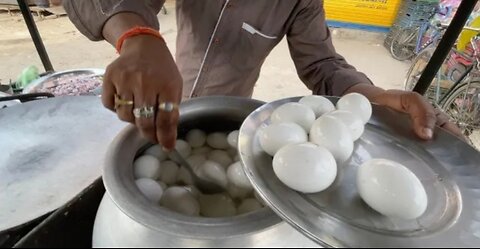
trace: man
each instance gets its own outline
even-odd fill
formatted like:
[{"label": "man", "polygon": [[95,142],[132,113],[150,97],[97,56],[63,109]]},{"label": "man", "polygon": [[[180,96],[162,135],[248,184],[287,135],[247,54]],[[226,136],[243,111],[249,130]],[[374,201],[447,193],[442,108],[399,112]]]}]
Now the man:
[{"label": "man", "polygon": [[147,29],[159,30],[159,24],[156,16],[164,2],[160,0],[94,0],[90,1],[66,0],[64,5],[69,17],[79,30],[91,40],[106,40],[119,49],[119,57],[107,67],[102,98],[104,105],[117,113],[121,120],[136,124],[145,137],[160,143],[167,149],[171,149],[175,143],[178,114],[177,104],[183,99],[200,96],[219,95],[251,96],[262,65],[269,53],[285,35],[288,40],[290,52],[300,78],[314,94],[342,96],[347,93],[356,92],[363,94],[373,102],[410,114],[415,134],[424,139],[432,139],[435,123],[459,134],[458,129],[435,111],[419,94],[395,90],[386,91],[374,86],[368,78],[346,62],[334,49],[330,33],[325,21],[325,14],[322,0],[176,0],[178,30],[176,64],[163,40]]}]

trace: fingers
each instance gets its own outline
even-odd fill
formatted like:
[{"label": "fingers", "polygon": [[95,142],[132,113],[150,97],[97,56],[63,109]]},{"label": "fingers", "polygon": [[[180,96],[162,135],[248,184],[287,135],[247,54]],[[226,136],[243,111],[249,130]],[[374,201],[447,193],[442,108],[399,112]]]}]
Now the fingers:
[{"label": "fingers", "polygon": [[142,92],[137,92],[134,96],[135,100],[134,107],[141,112],[139,116],[135,116],[135,123],[137,127],[145,138],[149,139],[152,143],[158,143],[156,133],[155,118],[155,112],[157,104],[157,98],[156,94],[152,92],[148,93]]},{"label": "fingers", "polygon": [[102,102],[105,107],[110,110],[114,111],[115,107],[114,104],[114,100],[115,88],[113,80],[111,71],[108,67],[105,73],[102,88],[103,88],[103,92],[101,96]]},{"label": "fingers", "polygon": [[115,105],[116,105],[115,109],[120,120],[131,123],[135,124],[135,118],[133,114],[133,107],[134,107],[133,103],[135,103],[134,95],[124,90],[119,90],[117,94],[117,97]]},{"label": "fingers", "polygon": [[421,138],[428,140],[433,138],[433,133],[437,119],[434,107],[425,100],[422,96],[417,93],[407,93],[402,95],[402,105],[404,109],[410,116],[412,120],[415,133]]},{"label": "fingers", "polygon": [[181,95],[177,96],[164,96],[159,98],[158,103],[168,103],[173,104],[173,110],[171,111],[159,109],[157,113],[156,121],[157,131],[157,138],[160,143],[166,148],[164,149],[170,150],[174,148],[177,136],[177,129],[179,118],[179,113],[178,104],[180,103],[180,99]]}]

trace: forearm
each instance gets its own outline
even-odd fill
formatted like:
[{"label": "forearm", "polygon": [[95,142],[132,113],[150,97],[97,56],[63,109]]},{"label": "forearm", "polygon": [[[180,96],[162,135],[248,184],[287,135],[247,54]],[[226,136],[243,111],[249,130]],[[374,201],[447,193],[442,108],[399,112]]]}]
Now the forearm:
[{"label": "forearm", "polygon": [[102,32],[105,39],[111,44],[115,46],[117,41],[123,33],[132,28],[138,26],[146,27],[150,27],[138,14],[126,12],[122,12],[115,15],[110,18],[105,24]]},{"label": "forearm", "polygon": [[381,88],[375,86],[371,84],[356,84],[347,89],[343,95],[350,93],[359,93],[365,96],[372,102],[377,102],[381,100],[380,98],[383,98],[384,95],[387,91]]}]

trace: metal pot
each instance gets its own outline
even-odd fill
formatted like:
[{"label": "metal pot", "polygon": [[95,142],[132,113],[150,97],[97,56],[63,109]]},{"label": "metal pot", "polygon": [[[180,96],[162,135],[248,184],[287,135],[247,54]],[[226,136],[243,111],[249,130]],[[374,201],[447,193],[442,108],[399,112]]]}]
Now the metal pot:
[{"label": "metal pot", "polygon": [[[129,126],[118,135],[111,145],[107,154],[103,177],[107,192],[103,199],[98,211],[93,232],[93,247],[229,247],[318,247],[318,245],[310,240],[283,221],[272,211],[267,208],[251,213],[239,216],[227,218],[216,218],[188,217],[151,204],[137,189],[134,182],[132,163],[137,154],[149,144],[133,126]],[[180,138],[188,129],[199,128],[208,131],[227,131],[239,128],[245,118],[263,103],[255,100],[233,97],[208,97],[193,99],[183,103],[180,111],[179,134]]]}]

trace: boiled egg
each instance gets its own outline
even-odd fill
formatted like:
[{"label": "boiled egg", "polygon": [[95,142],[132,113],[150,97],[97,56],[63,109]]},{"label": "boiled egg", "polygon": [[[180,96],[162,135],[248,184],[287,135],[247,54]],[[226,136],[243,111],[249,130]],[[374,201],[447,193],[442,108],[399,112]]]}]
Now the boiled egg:
[{"label": "boiled egg", "polygon": [[364,163],[359,167],[357,177],[357,188],[362,199],[372,208],[383,215],[394,218],[399,218],[409,220],[416,219],[423,215],[427,208],[428,202],[427,194],[421,182],[413,172],[401,164],[390,160],[382,159],[374,159]]},{"label": "boiled egg", "polygon": [[195,170],[196,175],[199,177],[206,180],[211,181],[225,188],[227,187],[228,182],[225,168],[218,163],[208,160]]},{"label": "boiled egg", "polygon": [[168,153],[163,150],[160,145],[156,144],[148,148],[144,153],[144,155],[151,155],[157,158],[160,162],[166,160],[168,157]]},{"label": "boiled egg", "polygon": [[237,210],[237,214],[239,215],[248,213],[253,212],[257,210],[261,209],[264,207],[254,198],[247,198],[249,199],[244,199],[239,206]]},{"label": "boiled egg", "polygon": [[349,129],[353,140],[355,141],[359,139],[362,135],[365,127],[363,121],[356,115],[348,111],[338,110],[337,110],[327,114],[327,115],[332,116],[338,119],[344,123]]},{"label": "boiled egg", "polygon": [[207,144],[211,147],[215,149],[228,149],[230,145],[229,145],[226,134],[221,132],[216,132],[209,134],[207,137]]},{"label": "boiled egg", "polygon": [[312,109],[305,105],[297,103],[287,103],[282,105],[273,111],[270,118],[271,118],[272,123],[295,123],[301,126],[307,132],[309,131],[312,124],[315,120],[315,114]]},{"label": "boiled egg", "polygon": [[310,135],[310,141],[329,150],[334,156],[338,163],[342,163],[346,161],[351,156],[353,152],[354,146],[353,140],[349,129],[344,123],[337,118],[329,115],[324,115],[315,121],[311,128]]},{"label": "boiled egg", "polygon": [[190,185],[194,183],[193,178],[191,174],[185,167],[181,166],[177,172],[176,181],[177,184],[183,184]]},{"label": "boiled egg", "polygon": [[212,150],[214,150],[211,147],[207,146],[201,146],[203,147],[195,148],[192,150],[192,155],[201,154],[206,155]]},{"label": "boiled egg", "polygon": [[364,95],[357,93],[350,93],[340,98],[336,105],[338,110],[350,111],[354,114],[359,116],[365,125],[368,122],[372,115],[372,107],[370,102]]},{"label": "boiled egg", "polygon": [[[176,142],[175,148],[182,157],[185,158],[189,157],[191,154],[192,149],[191,148],[188,142],[184,141],[185,140],[178,139]],[[176,158],[175,158],[174,154],[169,154],[169,158],[173,161],[177,163],[180,163],[180,160]]]},{"label": "boiled egg", "polygon": [[165,207],[171,210],[185,215],[192,216],[200,216],[200,205],[199,203],[193,194],[183,187],[174,186],[165,190],[161,199],[160,204]]},{"label": "boiled egg", "polygon": [[185,139],[189,144],[192,148],[198,148],[203,146],[206,142],[207,135],[206,134],[204,131],[197,129],[192,129],[186,134]]},{"label": "boiled egg", "polygon": [[205,217],[209,217],[213,218],[220,217],[228,217],[235,216],[237,212],[236,209],[235,204],[231,198],[224,194],[217,194],[213,195],[201,195],[199,199],[200,205],[201,215]]},{"label": "boiled egg", "polygon": [[309,143],[302,144],[294,144],[288,145],[279,150],[275,155],[273,161],[273,167],[275,175],[287,186],[294,190],[305,193],[313,193],[320,192],[328,188],[335,180],[337,173],[337,166],[333,155],[325,148]]},{"label": "boiled egg", "polygon": [[224,167],[226,168],[230,165],[231,165],[233,161],[227,151],[221,150],[214,150],[210,152],[209,153],[207,159],[218,163]]},{"label": "boiled egg", "polygon": [[308,136],[306,131],[299,125],[295,123],[273,123],[264,128],[260,130],[259,139],[260,144],[263,150],[269,154],[269,155],[274,156],[277,151],[288,144],[303,143],[308,141]]},{"label": "boiled egg", "polygon": [[147,178],[141,178],[143,179],[138,179],[134,182],[142,194],[149,200],[155,203],[159,202],[163,194],[163,190],[161,186],[154,180]]},{"label": "boiled egg", "polygon": [[207,159],[207,155],[205,154],[193,154],[187,158],[186,159],[186,160],[194,169],[197,168],[203,164]]},{"label": "boiled egg", "polygon": [[332,102],[328,99],[322,96],[314,95],[309,95],[311,96],[306,96],[300,99],[298,103],[303,104],[311,108],[314,112],[317,118],[325,114],[335,110],[335,107]]},{"label": "boiled egg", "polygon": [[134,171],[134,175],[136,179],[145,178],[156,179],[159,177],[160,173],[160,164],[159,160],[155,157],[151,155],[142,155],[135,160],[133,164]]},{"label": "boiled egg", "polygon": [[230,132],[227,137],[228,144],[233,148],[237,148],[238,144],[239,131],[237,130],[233,130],[235,131]]},{"label": "boiled egg", "polygon": [[243,199],[250,195],[252,192],[252,188],[242,188],[237,186],[230,182],[229,182],[227,187],[227,191],[231,198],[236,199]]},{"label": "boiled egg", "polygon": [[179,167],[175,162],[171,161],[165,161],[161,163],[162,169],[162,171],[159,179],[163,182],[169,185],[170,185],[174,184],[177,180],[177,175],[179,168]]},{"label": "boiled egg", "polygon": [[252,189],[252,186],[246,175],[240,162],[236,162],[234,163],[228,167],[227,172],[227,177],[229,182],[240,188],[248,189]]}]

